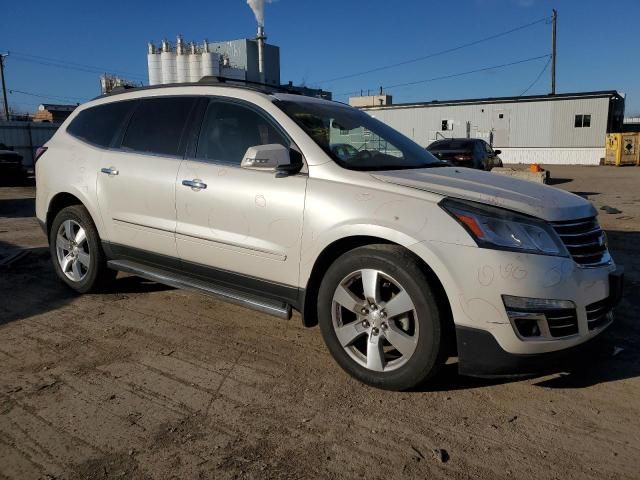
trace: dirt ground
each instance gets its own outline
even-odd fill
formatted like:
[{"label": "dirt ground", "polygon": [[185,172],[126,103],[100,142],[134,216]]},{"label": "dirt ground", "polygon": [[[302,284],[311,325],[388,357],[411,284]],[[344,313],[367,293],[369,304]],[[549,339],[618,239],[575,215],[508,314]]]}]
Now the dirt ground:
[{"label": "dirt ground", "polygon": [[22,248],[29,253],[8,268],[0,268],[0,479],[149,478],[438,478],[597,479],[640,478],[640,294],[640,167],[551,167],[556,187],[586,195],[600,211],[600,221],[608,233],[613,257],[626,268],[626,292],[601,354],[570,372],[516,381],[489,381],[459,377],[451,363],[436,382],[415,392],[399,393],[373,390],[349,378],[330,358],[317,328],[303,329],[297,315],[286,322],[190,292],[176,290],[133,277],[120,276],[110,294],[75,296],[56,279],[50,264],[45,239],[34,218],[34,187],[0,187],[0,259]]}]

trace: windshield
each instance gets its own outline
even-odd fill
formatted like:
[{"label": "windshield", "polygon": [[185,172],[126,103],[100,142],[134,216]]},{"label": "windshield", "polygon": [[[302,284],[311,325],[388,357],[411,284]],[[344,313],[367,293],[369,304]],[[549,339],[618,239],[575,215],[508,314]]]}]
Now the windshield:
[{"label": "windshield", "polygon": [[279,100],[274,103],[297,123],[335,162],[345,168],[355,170],[390,170],[424,168],[447,165],[411,140],[390,127],[365,113],[354,108],[333,103],[300,101],[300,102]]}]

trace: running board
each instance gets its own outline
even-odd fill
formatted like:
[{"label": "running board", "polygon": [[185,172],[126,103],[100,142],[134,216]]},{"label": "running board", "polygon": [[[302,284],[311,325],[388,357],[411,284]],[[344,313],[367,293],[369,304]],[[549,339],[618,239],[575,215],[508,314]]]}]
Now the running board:
[{"label": "running board", "polygon": [[231,303],[285,319],[290,319],[292,314],[292,306],[282,301],[273,300],[241,292],[233,289],[194,279],[187,276],[174,273],[161,269],[140,264],[136,262],[125,260],[111,260],[107,262],[107,266],[112,269],[129,273],[140,277],[176,288],[192,290],[212,296],[227,302]]}]

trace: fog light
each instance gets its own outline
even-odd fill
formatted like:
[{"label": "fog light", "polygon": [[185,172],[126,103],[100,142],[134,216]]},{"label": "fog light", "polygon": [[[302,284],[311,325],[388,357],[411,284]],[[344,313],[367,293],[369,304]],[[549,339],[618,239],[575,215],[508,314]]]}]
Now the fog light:
[{"label": "fog light", "polygon": [[544,299],[503,295],[502,297],[506,312],[513,328],[520,338],[524,340],[531,340],[543,338],[548,339],[565,337],[577,334],[578,330],[576,307],[574,302],[567,300]]},{"label": "fog light", "polygon": [[539,337],[541,334],[540,328],[538,324],[539,319],[529,318],[514,318],[513,321],[518,332],[523,337]]},{"label": "fog light", "polygon": [[575,305],[573,301],[565,300],[544,299],[536,298],[522,297],[506,295],[502,295],[502,297],[504,304],[507,309],[519,310],[523,311],[536,312],[548,310],[574,309]]}]

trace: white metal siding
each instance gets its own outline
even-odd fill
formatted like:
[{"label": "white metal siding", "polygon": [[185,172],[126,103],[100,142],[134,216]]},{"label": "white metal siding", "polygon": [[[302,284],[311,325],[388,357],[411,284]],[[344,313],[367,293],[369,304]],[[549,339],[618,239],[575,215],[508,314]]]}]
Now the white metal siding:
[{"label": "white metal siding", "polygon": [[598,148],[503,148],[500,157],[504,164],[526,164],[537,163],[541,164],[584,165],[599,165],[601,160],[605,155],[605,148],[596,147]]},{"label": "white metal siding", "polygon": [[[438,105],[381,108],[364,108],[367,112],[413,139],[421,145],[426,146],[439,137],[438,133],[447,137],[466,137],[466,121],[471,121],[471,136],[488,140],[493,130],[495,148],[567,148],[571,147],[588,148],[604,148],[609,106],[609,97],[599,98],[577,98],[550,100],[478,104]],[[591,128],[574,128],[575,114],[591,114]],[[441,131],[442,120],[449,120],[453,122],[453,130]],[[498,118],[502,112],[503,119]]]}]

